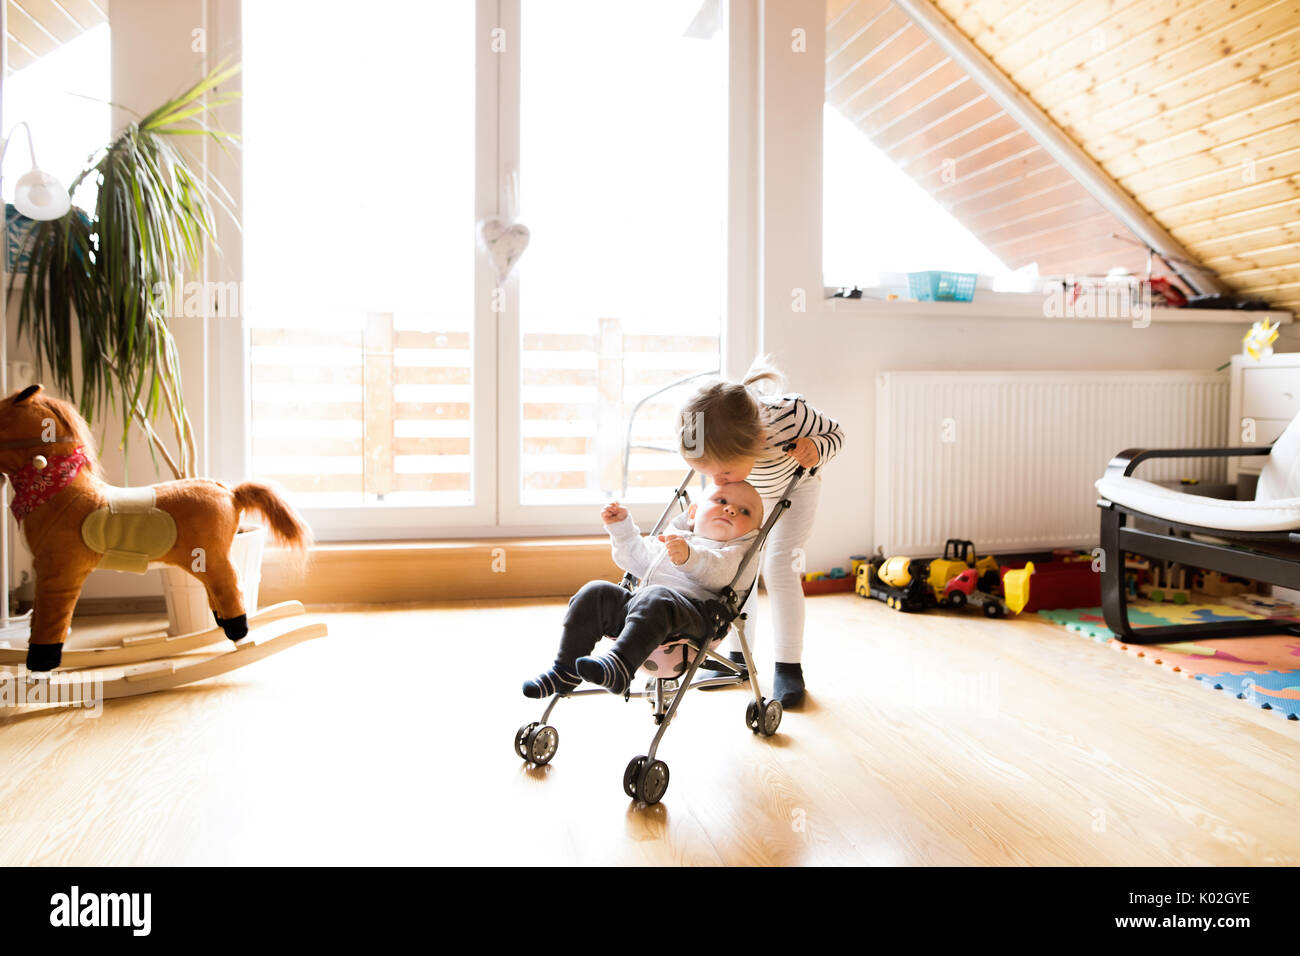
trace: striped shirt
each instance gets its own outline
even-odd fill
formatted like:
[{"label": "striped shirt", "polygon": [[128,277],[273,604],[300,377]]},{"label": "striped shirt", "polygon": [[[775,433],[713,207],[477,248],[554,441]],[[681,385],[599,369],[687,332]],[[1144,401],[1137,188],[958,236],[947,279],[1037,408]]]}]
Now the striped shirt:
[{"label": "striped shirt", "polygon": [[747,479],[765,501],[778,497],[784,490],[798,465],[797,461],[782,450],[782,446],[798,438],[809,437],[820,454],[818,467],[825,465],[839,452],[843,443],[843,433],[838,423],[811,407],[802,396],[795,394],[772,396],[753,393],[759,405],[760,417],[766,429],[766,444]]}]

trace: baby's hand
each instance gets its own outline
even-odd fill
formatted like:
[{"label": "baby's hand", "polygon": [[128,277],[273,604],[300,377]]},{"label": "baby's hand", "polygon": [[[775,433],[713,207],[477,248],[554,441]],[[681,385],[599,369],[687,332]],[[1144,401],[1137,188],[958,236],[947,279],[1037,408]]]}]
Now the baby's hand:
[{"label": "baby's hand", "polygon": [[668,556],[674,565],[681,565],[688,560],[690,553],[690,547],[686,540],[680,536],[673,534],[661,534],[658,539],[665,543]]},{"label": "baby's hand", "polygon": [[815,444],[808,437],[802,437],[792,443],[793,447],[788,449],[787,454],[805,467],[813,467],[820,461],[820,454]]},{"label": "baby's hand", "polygon": [[601,518],[604,524],[608,525],[620,522],[628,516],[628,511],[624,508],[616,501],[612,501],[601,511]]}]

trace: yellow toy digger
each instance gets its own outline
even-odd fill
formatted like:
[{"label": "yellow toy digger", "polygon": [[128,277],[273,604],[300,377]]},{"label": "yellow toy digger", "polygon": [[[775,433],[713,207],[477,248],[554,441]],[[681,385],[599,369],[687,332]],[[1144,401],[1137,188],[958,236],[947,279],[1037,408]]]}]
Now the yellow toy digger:
[{"label": "yellow toy digger", "polygon": [[927,583],[933,592],[937,603],[946,606],[950,602],[945,592],[948,584],[951,580],[969,569],[975,569],[978,579],[978,588],[984,592],[995,593],[1001,588],[1001,577],[996,559],[992,556],[977,557],[973,542],[962,539],[947,539],[943,557],[934,559],[930,562]]}]

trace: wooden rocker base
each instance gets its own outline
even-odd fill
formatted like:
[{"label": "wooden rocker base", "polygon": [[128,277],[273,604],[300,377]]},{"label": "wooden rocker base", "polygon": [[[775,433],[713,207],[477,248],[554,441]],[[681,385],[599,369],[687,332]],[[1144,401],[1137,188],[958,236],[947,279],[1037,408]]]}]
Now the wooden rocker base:
[{"label": "wooden rocker base", "polygon": [[[228,642],[226,634],[214,623],[212,628],[181,635],[152,634],[125,638],[117,645],[87,648],[65,645],[58,671],[128,664],[159,659],[189,652],[218,643]],[[288,601],[262,608],[248,617],[250,629],[264,624],[305,613],[303,605],[297,601]],[[0,666],[23,666],[27,658],[27,644],[0,649]]]},{"label": "wooden rocker base", "polygon": [[[12,671],[15,680],[48,684],[44,703],[77,703],[92,698],[106,700],[137,696],[181,686],[228,673],[304,642],[327,635],[327,625],[321,621],[303,622],[296,614],[270,622],[257,622],[247,637],[238,644],[212,654],[191,654],[127,665],[67,671],[44,672],[39,676],[30,676],[24,667]],[[41,703],[28,692],[25,703]]]}]

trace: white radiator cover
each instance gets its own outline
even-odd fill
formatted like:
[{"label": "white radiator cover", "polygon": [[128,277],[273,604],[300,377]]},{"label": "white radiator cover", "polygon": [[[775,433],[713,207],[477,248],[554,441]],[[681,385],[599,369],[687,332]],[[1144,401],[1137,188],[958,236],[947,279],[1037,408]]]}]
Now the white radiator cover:
[{"label": "white radiator cover", "polygon": [[[980,554],[1097,546],[1100,524],[1094,485],[1115,453],[1134,447],[1208,447],[1228,444],[1229,381],[1226,375],[1195,371],[1149,372],[890,372],[879,375],[877,392],[875,536],[886,555],[926,556],[940,553],[947,538],[973,539]],[[1226,461],[1181,459],[1143,463],[1136,475],[1152,481],[1193,477],[1205,482],[1224,481]]]}]

